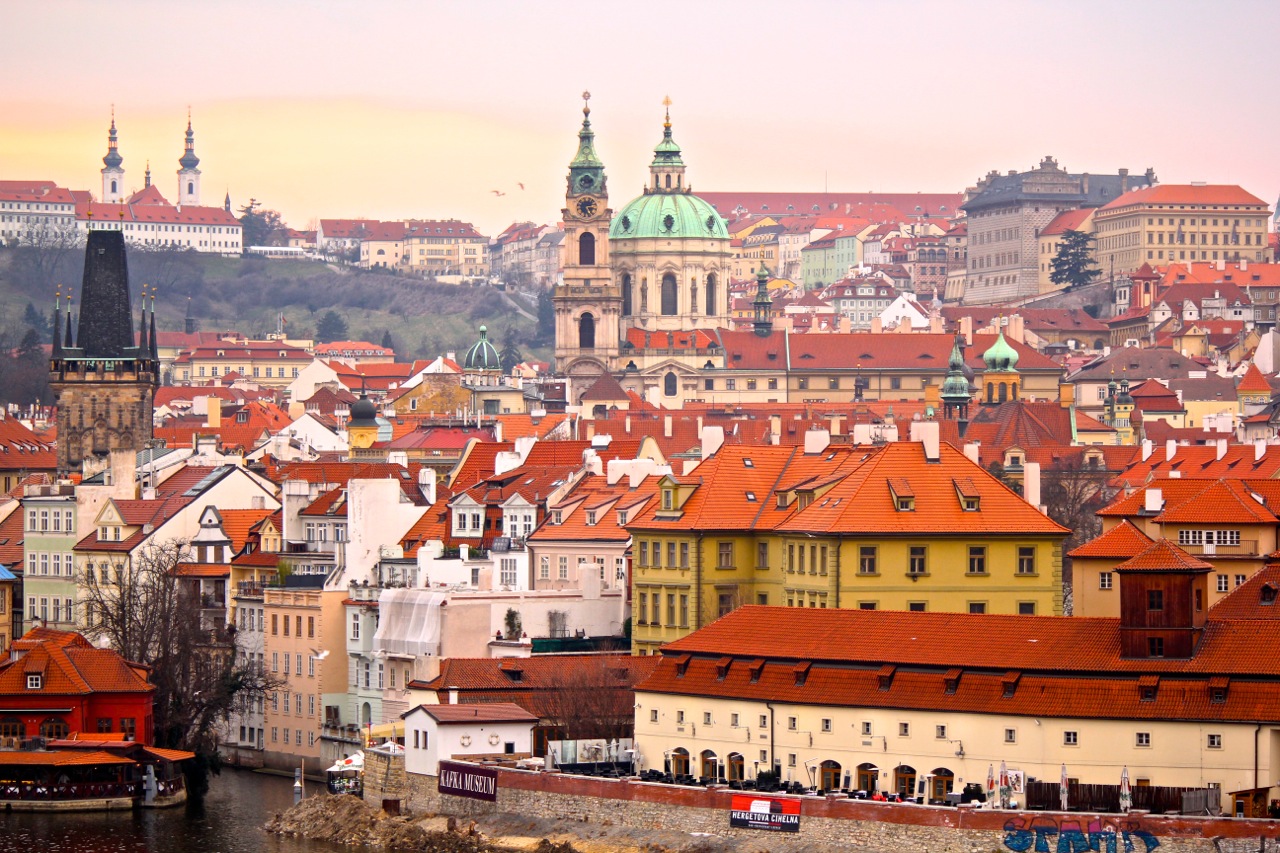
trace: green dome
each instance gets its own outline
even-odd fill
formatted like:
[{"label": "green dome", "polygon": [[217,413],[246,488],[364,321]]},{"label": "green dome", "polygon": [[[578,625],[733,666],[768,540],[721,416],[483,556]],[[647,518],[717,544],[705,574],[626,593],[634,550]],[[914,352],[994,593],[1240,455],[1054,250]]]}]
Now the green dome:
[{"label": "green dome", "polygon": [[487,328],[483,324],[480,328],[481,337],[466,353],[463,366],[465,370],[501,370],[501,363],[498,351],[487,339]]},{"label": "green dome", "polygon": [[941,396],[944,401],[957,404],[968,402],[971,396],[968,382],[963,373],[964,362],[959,343],[958,337],[949,359],[948,372],[941,389]]},{"label": "green dome", "polygon": [[1010,372],[1015,370],[1019,359],[1018,353],[1006,340],[1001,330],[996,341],[982,356],[988,371]]},{"label": "green dome", "polygon": [[612,219],[609,238],[687,238],[728,239],[729,235],[724,220],[711,205],[695,195],[683,193],[647,193],[630,202]]}]

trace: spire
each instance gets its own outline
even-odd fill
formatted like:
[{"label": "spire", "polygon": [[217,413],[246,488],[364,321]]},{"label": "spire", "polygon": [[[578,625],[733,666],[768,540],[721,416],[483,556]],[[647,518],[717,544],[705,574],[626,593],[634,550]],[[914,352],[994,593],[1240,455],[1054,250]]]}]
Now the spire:
[{"label": "spire", "polygon": [[156,328],[155,309],[156,290],[153,286],[151,293],[150,327],[149,332],[149,352],[154,368],[158,373],[159,368],[158,351],[158,341]]},{"label": "spire", "polygon": [[761,337],[769,337],[772,332],[772,301],[767,285],[769,274],[766,266],[762,263],[757,275],[757,292],[752,304],[754,309],[754,333]]},{"label": "spire", "polygon": [[85,252],[85,264],[81,294],[82,303],[77,340],[86,358],[127,358],[126,351],[134,348],[132,326],[130,317],[128,274],[123,231],[102,229],[89,231]]},{"label": "spire", "polygon": [[194,134],[191,121],[190,108],[188,114],[188,123],[186,131],[184,154],[179,161],[184,170],[193,170],[197,168],[200,162],[194,151]]},{"label": "spire", "polygon": [[960,347],[961,338],[958,334],[954,341],[948,364],[948,371],[942,387],[940,396],[947,407],[967,407],[970,400],[970,392],[969,383],[964,373],[964,358]]},{"label": "spire", "polygon": [[149,188],[151,185],[151,171],[149,165],[149,159],[146,164],[145,176],[144,179],[145,181],[144,188]]},{"label": "spire", "polygon": [[61,288],[60,285],[56,292],[55,299],[55,308],[52,329],[53,334],[51,355],[53,359],[58,359],[61,355]]},{"label": "spire", "polygon": [[589,91],[584,91],[582,95],[584,103],[583,108],[583,121],[579,133],[579,143],[577,151],[570,165],[568,180],[568,191],[570,195],[583,193],[600,194],[605,193],[606,178],[603,164],[598,157],[594,145],[594,132],[591,126],[589,101],[591,96]]},{"label": "spire", "polygon": [[72,335],[72,297],[69,291],[67,298],[67,309],[65,325],[65,333],[63,343],[64,347],[69,348],[74,347]]},{"label": "spire", "polygon": [[114,116],[114,106],[112,106],[112,112],[111,122],[108,139],[108,150],[107,154],[103,159],[104,165],[109,169],[118,169],[122,166],[123,159],[118,151],[118,136]]},{"label": "spire", "polygon": [[140,320],[137,346],[141,347],[145,347],[147,342],[147,287],[144,283],[141,290],[141,305]]},{"label": "spire", "polygon": [[655,191],[683,192],[688,188],[684,186],[683,177],[685,166],[682,159],[680,146],[673,140],[670,113],[671,98],[665,97],[663,101],[664,109],[663,137],[654,150],[655,155],[650,167],[651,177],[651,189]]},{"label": "spire", "polygon": [[232,211],[232,204],[229,193],[229,189],[228,188],[224,201],[224,210],[229,213]]}]

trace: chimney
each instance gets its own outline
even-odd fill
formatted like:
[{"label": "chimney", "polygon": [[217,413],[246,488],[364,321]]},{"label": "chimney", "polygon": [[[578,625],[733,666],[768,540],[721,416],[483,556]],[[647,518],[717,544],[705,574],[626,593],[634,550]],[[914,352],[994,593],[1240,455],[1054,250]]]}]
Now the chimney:
[{"label": "chimney", "polygon": [[418,484],[420,492],[429,506],[435,504],[437,499],[437,477],[435,469],[423,466],[418,473]]},{"label": "chimney", "polygon": [[1036,508],[1041,508],[1041,465],[1037,462],[1025,462],[1023,470],[1023,490],[1025,501]]},{"label": "chimney", "polygon": [[980,445],[974,442],[968,442],[963,447],[963,452],[966,458],[975,464],[980,464]]},{"label": "chimney", "polygon": [[814,455],[820,453],[827,448],[830,443],[830,433],[828,430],[819,428],[812,428],[806,431],[804,439],[804,451],[806,455]]},{"label": "chimney", "polygon": [[831,435],[836,436],[842,435],[845,416],[837,414],[829,417],[829,430]]},{"label": "chimney", "polygon": [[936,421],[913,421],[910,425],[910,441],[922,443],[926,462],[937,462],[940,458],[940,424]]},{"label": "chimney", "polygon": [[1145,462],[1151,457],[1153,450],[1153,442],[1149,439],[1144,439],[1141,443],[1141,460]]},{"label": "chimney", "polygon": [[1121,168],[1119,171],[1121,193],[1127,192],[1129,184],[1128,177],[1130,171],[1126,168]]},{"label": "chimney", "polygon": [[221,425],[220,421],[221,411],[221,399],[215,396],[211,396],[207,400],[206,426],[212,429],[218,429]]},{"label": "chimney", "polygon": [[1174,439],[1168,439],[1166,442],[1165,457],[1165,461],[1169,461],[1173,459],[1177,450],[1177,441]]},{"label": "chimney", "polygon": [[589,441],[594,437],[595,433],[594,420],[586,420],[585,429],[585,434],[584,438]]},{"label": "chimney", "polygon": [[781,432],[781,415],[769,415],[770,425],[771,443],[775,445],[779,444]]},{"label": "chimney", "polygon": [[624,416],[624,421],[625,431],[628,436],[631,434],[631,418],[629,414]]},{"label": "chimney", "polygon": [[1254,461],[1257,462],[1262,460],[1266,454],[1266,443],[1265,439],[1257,439],[1254,443]]},{"label": "chimney", "polygon": [[724,427],[718,426],[703,426],[700,431],[701,441],[701,458],[706,459],[720,449],[724,442]]},{"label": "chimney", "polygon": [[458,704],[458,688],[454,686],[450,686],[448,690],[448,704],[453,705]]},{"label": "chimney", "polygon": [[1216,459],[1221,460],[1225,455],[1227,451],[1227,445],[1228,443],[1226,438],[1218,438],[1216,444]]},{"label": "chimney", "polygon": [[671,438],[673,434],[673,419],[671,414],[665,414],[663,422],[664,437]]},{"label": "chimney", "polygon": [[1159,513],[1162,509],[1164,504],[1161,489],[1148,487],[1144,494],[1144,511],[1153,514]]},{"label": "chimney", "polygon": [[265,510],[265,497],[261,495],[255,495],[251,497],[251,509],[256,510]]}]

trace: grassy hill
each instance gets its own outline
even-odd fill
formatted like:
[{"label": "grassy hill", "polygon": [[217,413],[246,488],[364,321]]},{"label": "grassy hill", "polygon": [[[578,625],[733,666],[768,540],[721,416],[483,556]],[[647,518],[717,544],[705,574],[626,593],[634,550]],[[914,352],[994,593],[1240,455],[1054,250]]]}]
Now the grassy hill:
[{"label": "grassy hill", "polygon": [[[347,322],[350,338],[378,343],[390,331],[399,358],[434,357],[446,351],[462,352],[478,339],[478,326],[487,324],[490,338],[501,350],[510,335],[525,357],[549,357],[549,341],[537,339],[537,300],[525,294],[503,292],[490,286],[458,286],[438,284],[413,277],[352,270],[314,261],[210,257],[191,252],[157,252],[131,248],[129,255],[131,290],[136,300],[144,283],[158,289],[157,314],[159,328],[182,329],[188,307],[201,330],[235,330],[254,338],[275,330],[278,315],[284,314],[288,334],[302,339],[311,336],[320,318],[331,309]],[[71,284],[78,293],[84,260],[80,250],[68,251],[55,258],[26,247],[0,250],[0,328],[18,341],[25,330],[23,316],[28,302],[45,316],[52,310],[55,286]]]}]

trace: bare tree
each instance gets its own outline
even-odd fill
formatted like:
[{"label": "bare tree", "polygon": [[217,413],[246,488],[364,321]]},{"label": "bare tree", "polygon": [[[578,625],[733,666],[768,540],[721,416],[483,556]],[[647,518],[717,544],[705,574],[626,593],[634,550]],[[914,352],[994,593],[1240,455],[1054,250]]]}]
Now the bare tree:
[{"label": "bare tree", "polygon": [[635,695],[629,667],[608,656],[581,659],[580,665],[561,667],[550,680],[549,689],[537,691],[534,697],[538,716],[548,723],[562,728],[564,739],[613,739],[631,737],[634,729],[634,709]]},{"label": "bare tree", "polygon": [[149,666],[151,683],[155,686],[153,717],[157,745],[183,749],[198,753],[200,767],[215,766],[219,727],[240,700],[256,699],[281,686],[254,662],[235,656],[235,626],[224,623],[211,626],[203,618],[199,589],[181,579],[174,569],[191,558],[185,541],[148,542],[125,564],[88,566],[80,578],[84,597],[85,634],[92,640],[117,650],[128,660]]},{"label": "bare tree", "polygon": [[17,252],[16,259],[24,278],[39,292],[46,293],[69,274],[72,258],[83,245],[83,237],[74,223],[41,222],[33,225],[20,233],[16,245]]},{"label": "bare tree", "polygon": [[1096,537],[1101,531],[1101,521],[1095,513],[1109,503],[1117,492],[1107,484],[1113,475],[1103,467],[1089,465],[1081,452],[1059,460],[1057,464],[1042,473],[1042,499],[1051,519],[1072,530],[1063,545],[1063,581],[1069,593],[1072,578],[1070,558],[1065,555],[1071,550]]}]

